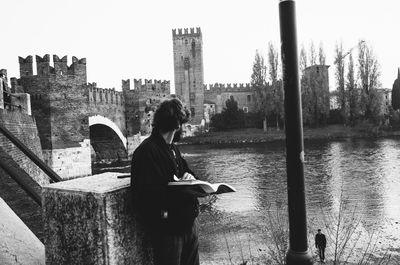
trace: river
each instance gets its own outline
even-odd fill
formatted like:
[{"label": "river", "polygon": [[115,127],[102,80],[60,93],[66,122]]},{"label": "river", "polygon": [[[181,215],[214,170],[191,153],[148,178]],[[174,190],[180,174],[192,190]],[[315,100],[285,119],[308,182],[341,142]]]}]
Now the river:
[{"label": "river", "polygon": [[[335,141],[305,141],[305,178],[310,247],[313,249],[313,237],[319,227],[327,236],[328,243],[327,252],[328,259],[332,259],[336,242],[343,243],[345,234],[353,231],[342,257],[351,256],[354,262],[358,259],[370,242],[369,250],[377,255],[389,254],[398,257],[400,251],[400,138],[386,139],[354,139]],[[202,213],[198,220],[200,235],[200,248],[203,264],[230,264],[230,259],[234,265],[245,259],[265,260],[273,248],[271,236],[274,229],[284,234],[287,229],[287,201],[285,151],[283,142],[272,143],[231,145],[194,145],[182,146],[181,150],[190,166],[199,178],[213,182],[226,182],[237,188],[237,192],[220,195],[202,200],[204,205]],[[339,239],[335,240],[337,234]]]}]

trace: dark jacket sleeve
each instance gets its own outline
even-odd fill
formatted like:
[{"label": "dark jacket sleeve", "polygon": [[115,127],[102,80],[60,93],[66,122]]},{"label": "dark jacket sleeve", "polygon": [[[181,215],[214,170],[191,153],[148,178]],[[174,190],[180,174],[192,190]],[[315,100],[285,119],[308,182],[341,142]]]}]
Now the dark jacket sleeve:
[{"label": "dark jacket sleeve", "polygon": [[174,146],[174,149],[180,162],[180,176],[176,176],[180,178],[181,178],[185,172],[187,172],[194,176],[195,176],[195,174],[189,167],[186,161],[183,157],[181,153],[178,148]]},{"label": "dark jacket sleeve", "polygon": [[165,176],[160,164],[156,162],[155,157],[154,150],[152,150],[151,146],[144,146],[137,150],[133,155],[131,169],[131,184],[134,195],[134,204],[136,208],[147,216],[153,218],[158,218],[161,214],[162,208],[164,208],[164,204],[167,194],[167,188],[164,180]]},{"label": "dark jacket sleeve", "polygon": [[[198,213],[198,202],[196,198],[190,198],[185,194],[178,191],[169,189],[167,183],[172,180],[173,176],[176,172],[174,170],[174,163],[165,152],[161,151],[155,146],[149,144],[140,147],[136,150],[132,158],[131,177],[132,188],[135,207],[142,213],[149,223],[167,229],[175,229],[170,226],[183,227],[189,227]],[[161,217],[167,212],[168,218]]]}]

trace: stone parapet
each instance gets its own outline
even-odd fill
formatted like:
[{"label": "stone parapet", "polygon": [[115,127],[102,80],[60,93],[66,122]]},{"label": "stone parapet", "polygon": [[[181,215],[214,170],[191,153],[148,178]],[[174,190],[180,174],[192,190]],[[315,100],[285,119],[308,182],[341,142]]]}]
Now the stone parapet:
[{"label": "stone parapet", "polygon": [[148,241],[145,237],[142,225],[130,209],[130,178],[116,178],[122,173],[103,173],[103,174],[56,183],[44,187],[43,196],[45,231],[46,264],[124,264],[152,264],[152,257]]},{"label": "stone parapet", "polygon": [[0,197],[0,239],[0,264],[5,265],[31,264],[40,265],[45,265],[45,251],[44,246],[40,241],[23,222]]}]

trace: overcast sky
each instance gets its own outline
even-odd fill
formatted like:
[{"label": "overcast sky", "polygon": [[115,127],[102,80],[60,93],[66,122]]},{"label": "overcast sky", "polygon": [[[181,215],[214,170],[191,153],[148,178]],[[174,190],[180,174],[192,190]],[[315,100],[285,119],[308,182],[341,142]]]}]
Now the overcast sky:
[{"label": "overcast sky", "polygon": [[[279,26],[278,0],[249,0],[245,1],[223,0],[204,0],[200,1],[182,0],[125,0],[102,1],[76,0],[63,1],[55,0],[3,0],[1,7],[2,36],[0,58],[0,68],[7,68],[9,77],[19,77],[18,56],[56,54],[60,57],[67,55],[69,64],[72,56],[87,58],[88,82],[97,82],[99,87],[121,89],[121,79],[135,78],[158,79],[173,80],[172,28],[201,27],[203,35],[204,83],[249,83],[255,53],[257,49],[266,55],[268,41],[272,41],[277,47],[280,41]],[[384,88],[391,88],[397,76],[397,69],[400,65],[399,9],[400,5],[398,0],[373,1],[369,0],[297,0],[298,45],[304,44],[307,48],[312,40],[317,47],[322,42],[327,55],[327,64],[331,65],[329,74],[334,77],[333,54],[335,43],[343,41],[345,51],[356,45],[360,39],[365,39],[373,48],[381,65],[381,81]],[[336,87],[332,77],[330,84],[331,90]]]}]

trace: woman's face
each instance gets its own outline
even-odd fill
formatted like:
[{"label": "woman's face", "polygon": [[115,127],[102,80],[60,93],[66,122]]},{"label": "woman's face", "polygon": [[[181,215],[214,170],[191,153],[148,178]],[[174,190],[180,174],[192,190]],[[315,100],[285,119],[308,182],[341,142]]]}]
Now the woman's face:
[{"label": "woman's face", "polygon": [[173,142],[177,142],[181,140],[183,132],[182,126],[183,125],[179,124],[179,128],[177,129],[176,130],[174,135]]}]

